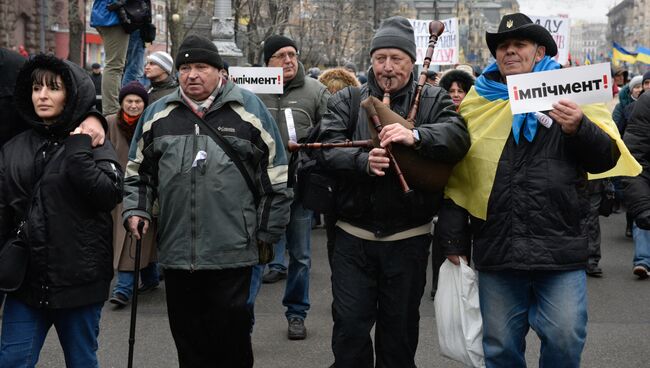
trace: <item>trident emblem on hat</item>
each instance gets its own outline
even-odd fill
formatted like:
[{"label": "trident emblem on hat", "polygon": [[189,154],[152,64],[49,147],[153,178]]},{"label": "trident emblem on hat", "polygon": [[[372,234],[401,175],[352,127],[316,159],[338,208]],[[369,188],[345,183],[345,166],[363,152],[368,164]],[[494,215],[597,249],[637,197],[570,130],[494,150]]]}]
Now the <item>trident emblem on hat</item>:
[{"label": "trident emblem on hat", "polygon": [[506,26],[508,29],[512,28],[513,24],[514,23],[512,19],[511,19],[507,21]]}]

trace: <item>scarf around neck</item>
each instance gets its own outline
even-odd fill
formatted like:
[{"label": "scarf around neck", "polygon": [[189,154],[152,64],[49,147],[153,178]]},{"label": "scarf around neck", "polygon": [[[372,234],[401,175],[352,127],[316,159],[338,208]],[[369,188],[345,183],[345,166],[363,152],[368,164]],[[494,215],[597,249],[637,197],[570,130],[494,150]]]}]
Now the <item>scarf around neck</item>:
[{"label": "scarf around neck", "polygon": [[[492,72],[499,72],[496,61],[486,68],[476,81],[475,86],[477,93],[482,97],[490,101],[501,100],[509,100],[507,85],[503,83],[486,78],[485,75]],[[528,142],[532,142],[536,134],[537,128],[537,119],[534,113],[526,113],[513,115],[512,126],[513,138],[518,145],[520,135],[523,127],[523,134]],[[548,56],[544,56],[534,67],[532,72],[538,72],[559,69],[561,65]]]},{"label": "scarf around neck", "polygon": [[137,123],[141,115],[141,114],[137,116],[133,117],[128,115],[127,113],[122,110],[121,109],[117,119],[117,125],[127,141],[127,142],[131,142],[135,130],[137,126]]}]

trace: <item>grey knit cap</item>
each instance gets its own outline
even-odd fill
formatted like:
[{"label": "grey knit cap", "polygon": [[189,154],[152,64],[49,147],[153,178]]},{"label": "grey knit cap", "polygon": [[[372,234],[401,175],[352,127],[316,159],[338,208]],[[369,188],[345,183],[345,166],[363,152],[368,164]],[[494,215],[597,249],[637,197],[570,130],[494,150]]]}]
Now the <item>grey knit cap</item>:
[{"label": "grey knit cap", "polygon": [[414,31],[408,19],[400,16],[394,16],[384,20],[375,34],[371,42],[370,54],[372,55],[375,50],[382,48],[395,48],[400,49],[407,53],[414,62],[416,59],[416,47],[414,35]]}]

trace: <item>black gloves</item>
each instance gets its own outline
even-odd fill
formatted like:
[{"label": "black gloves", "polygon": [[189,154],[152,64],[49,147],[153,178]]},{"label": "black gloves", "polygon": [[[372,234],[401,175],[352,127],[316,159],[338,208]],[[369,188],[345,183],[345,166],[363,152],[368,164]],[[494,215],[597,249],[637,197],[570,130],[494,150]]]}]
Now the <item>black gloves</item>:
[{"label": "black gloves", "polygon": [[636,225],[641,229],[646,230],[650,230],[650,210],[645,210],[640,213],[636,216],[635,221]]}]

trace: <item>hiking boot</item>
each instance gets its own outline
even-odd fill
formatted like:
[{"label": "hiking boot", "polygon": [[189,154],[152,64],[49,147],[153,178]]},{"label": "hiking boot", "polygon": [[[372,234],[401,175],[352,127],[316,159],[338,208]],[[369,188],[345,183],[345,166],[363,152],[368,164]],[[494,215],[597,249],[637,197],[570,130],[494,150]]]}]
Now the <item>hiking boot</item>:
[{"label": "hiking boot", "polygon": [[633,269],[633,273],[638,276],[639,279],[646,279],[650,277],[650,273],[647,267],[643,265],[636,265]]},{"label": "hiking boot", "polygon": [[129,299],[124,295],[120,293],[115,293],[109,300],[110,303],[115,304],[117,308],[121,308],[126,306],[128,303]]},{"label": "hiking boot", "polygon": [[282,273],[277,271],[271,270],[264,276],[263,275],[262,282],[266,284],[274,283],[283,279],[286,279],[287,277],[286,273]]},{"label": "hiking boot", "polygon": [[306,337],[306,328],[304,325],[304,319],[294,317],[288,320],[288,339],[293,340],[304,340]]}]

